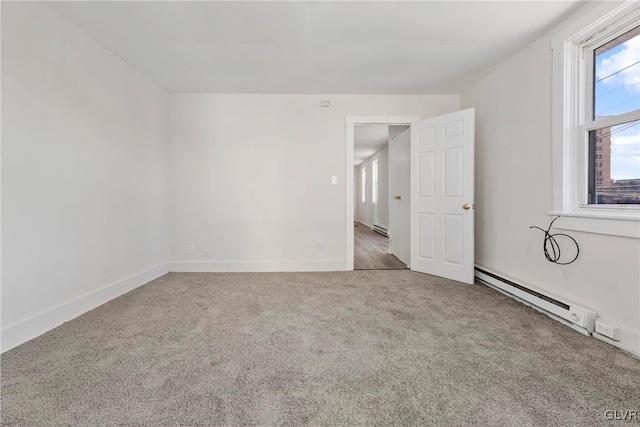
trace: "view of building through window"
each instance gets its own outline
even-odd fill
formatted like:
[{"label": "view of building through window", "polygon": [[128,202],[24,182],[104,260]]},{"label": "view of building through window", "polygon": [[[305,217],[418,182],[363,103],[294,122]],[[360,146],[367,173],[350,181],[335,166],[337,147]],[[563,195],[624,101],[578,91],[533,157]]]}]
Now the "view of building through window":
[{"label": "view of building through window", "polygon": [[[604,126],[589,133],[589,204],[640,204],[640,121],[636,119],[627,119],[615,125]],[[593,107],[593,122],[615,116],[620,116],[635,111],[640,111],[640,27],[636,27],[594,50]]]},{"label": "view of building through window", "polygon": [[[637,153],[640,149],[640,141],[638,137],[640,130],[640,120],[621,125],[601,128],[591,132],[591,138],[593,142],[590,158],[593,172],[591,178],[596,189],[592,193],[591,204],[640,204],[640,157]],[[616,138],[616,135],[626,131],[630,131],[628,136],[623,135]],[[615,146],[611,141],[616,141]],[[624,169],[626,163],[628,168]]]}]

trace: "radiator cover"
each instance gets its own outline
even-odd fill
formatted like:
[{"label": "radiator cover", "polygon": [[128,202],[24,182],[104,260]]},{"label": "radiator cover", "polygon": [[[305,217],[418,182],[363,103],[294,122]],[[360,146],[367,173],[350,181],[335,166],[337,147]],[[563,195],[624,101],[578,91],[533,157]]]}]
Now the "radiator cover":
[{"label": "radiator cover", "polygon": [[546,295],[542,292],[515,280],[504,276],[483,267],[475,266],[475,277],[483,283],[501,292],[509,295],[532,307],[561,321],[582,333],[588,335],[594,332],[595,326],[596,312],[566,301],[562,301],[556,298]]}]

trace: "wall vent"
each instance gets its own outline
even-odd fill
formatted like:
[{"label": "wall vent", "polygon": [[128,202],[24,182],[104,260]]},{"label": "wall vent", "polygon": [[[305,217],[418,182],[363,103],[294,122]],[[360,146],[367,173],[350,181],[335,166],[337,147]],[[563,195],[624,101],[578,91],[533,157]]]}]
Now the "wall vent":
[{"label": "wall vent", "polygon": [[389,237],[388,230],[385,228],[378,225],[374,225],[373,228],[373,230],[387,237]]}]

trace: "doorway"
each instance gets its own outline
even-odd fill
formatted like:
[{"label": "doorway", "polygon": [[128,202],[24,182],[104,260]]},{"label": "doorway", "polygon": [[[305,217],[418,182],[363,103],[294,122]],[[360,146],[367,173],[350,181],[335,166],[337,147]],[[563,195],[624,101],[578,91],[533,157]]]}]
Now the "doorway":
[{"label": "doorway", "polygon": [[[409,167],[409,126],[405,125],[391,126],[383,124],[356,125],[354,132],[354,174],[355,180],[354,266],[355,270],[373,270],[406,269],[409,261],[409,211],[408,207],[410,174]],[[397,211],[406,212],[406,218],[400,219]],[[400,260],[400,247],[405,256]],[[400,144],[399,140],[404,140],[407,144]]]},{"label": "doorway", "polygon": [[[425,119],[415,116],[346,116],[346,189],[347,197],[345,270],[354,270],[355,245],[354,224],[357,205],[356,201],[357,172],[354,166],[354,143],[356,126],[370,124],[397,125],[411,126],[409,141],[410,197],[409,204],[409,257],[411,270],[443,277],[467,283],[474,283],[474,169],[474,144],[475,110],[471,108]],[[364,186],[360,194],[369,194],[369,182],[365,180],[359,184]]]},{"label": "doorway", "polygon": [[404,116],[398,117],[354,118],[353,123],[347,122],[347,146],[347,156],[351,158],[350,164],[353,175],[352,186],[346,190],[351,194],[353,202],[348,205],[354,210],[347,216],[352,218],[347,227],[348,250],[347,269],[407,269],[410,261],[409,209],[410,185],[410,125],[418,116]]}]

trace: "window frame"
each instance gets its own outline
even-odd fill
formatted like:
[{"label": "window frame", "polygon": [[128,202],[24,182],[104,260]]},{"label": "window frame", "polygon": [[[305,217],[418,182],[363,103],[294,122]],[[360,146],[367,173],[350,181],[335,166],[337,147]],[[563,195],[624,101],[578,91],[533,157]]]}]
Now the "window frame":
[{"label": "window frame", "polygon": [[372,161],[372,190],[371,201],[373,205],[378,205],[379,201],[379,156]]},{"label": "window frame", "polygon": [[367,202],[367,166],[365,165],[361,167],[361,173],[360,171],[361,177],[361,204],[365,205]]},{"label": "window frame", "polygon": [[587,53],[637,26],[640,18],[640,5],[629,0],[621,5],[607,3],[594,8],[554,37],[551,42],[553,58],[553,209],[550,215],[560,217],[556,224],[558,228],[640,238],[640,207],[636,205],[601,205],[587,204],[589,177],[589,152],[588,135],[591,130],[628,121],[640,119],[640,113],[636,111],[593,121],[592,109],[593,91],[592,82],[594,70],[593,56]]},{"label": "window frame", "polygon": [[638,205],[612,205],[589,203],[589,193],[592,177],[590,176],[591,168],[589,132],[604,128],[617,126],[640,119],[640,109],[613,116],[604,117],[599,119],[595,118],[595,95],[594,91],[595,71],[594,59],[596,50],[604,44],[632,30],[640,25],[637,20],[612,25],[598,34],[590,36],[588,40],[582,43],[580,71],[584,76],[584,85],[579,94],[584,99],[580,99],[579,103],[584,109],[582,114],[580,127],[581,139],[580,149],[586,151],[585,155],[586,181],[579,182],[579,194],[581,207],[586,208],[599,207],[599,208],[626,207],[626,209],[640,209]]}]

